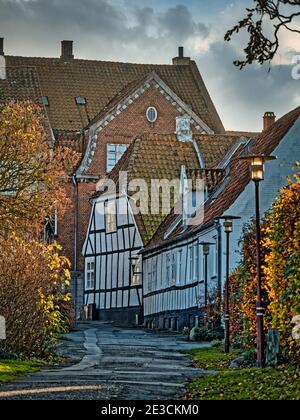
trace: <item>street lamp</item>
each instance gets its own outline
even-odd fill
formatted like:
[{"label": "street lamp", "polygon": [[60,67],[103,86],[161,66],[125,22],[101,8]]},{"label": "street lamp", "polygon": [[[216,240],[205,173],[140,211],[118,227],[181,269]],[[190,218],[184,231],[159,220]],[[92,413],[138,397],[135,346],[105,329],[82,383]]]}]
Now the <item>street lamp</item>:
[{"label": "street lamp", "polygon": [[250,163],[251,177],[255,184],[255,196],[256,218],[256,254],[257,276],[257,298],[256,309],[257,331],[257,358],[258,366],[261,368],[265,367],[264,328],[264,311],[262,295],[262,271],[261,267],[262,263],[261,256],[261,237],[260,214],[260,204],[259,183],[264,180],[265,170],[265,162],[278,159],[274,156],[252,155],[242,157],[239,159]]},{"label": "street lamp", "polygon": [[208,257],[210,253],[210,246],[215,245],[215,243],[207,242],[201,242],[200,245],[202,245],[203,249],[204,259],[204,280],[205,290],[204,294],[205,298],[205,316],[204,321],[206,325],[207,323],[207,317],[208,297]]},{"label": "street lamp", "polygon": [[228,215],[224,215],[226,216],[216,218],[220,220],[224,220],[223,227],[224,225],[224,231],[226,235],[226,280],[225,291],[224,302],[225,300],[224,308],[225,316],[224,314],[225,330],[225,353],[229,353],[230,349],[230,314],[229,291],[229,287],[230,265],[230,235],[233,231],[233,221],[241,218],[239,217]]}]

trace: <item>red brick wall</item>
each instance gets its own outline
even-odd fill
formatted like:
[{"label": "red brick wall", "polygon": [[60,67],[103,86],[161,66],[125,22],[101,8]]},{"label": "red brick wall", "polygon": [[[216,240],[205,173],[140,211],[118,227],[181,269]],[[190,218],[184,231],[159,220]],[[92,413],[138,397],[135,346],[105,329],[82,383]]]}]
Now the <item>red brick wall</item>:
[{"label": "red brick wall", "polygon": [[[89,172],[96,175],[104,175],[106,172],[106,147],[107,143],[111,143],[130,144],[133,139],[138,135],[145,133],[168,133],[175,132],[176,128],[176,117],[181,115],[173,105],[152,85],[145,93],[136,100],[125,110],[104,128],[99,134],[97,147]],[[149,106],[154,106],[158,112],[158,117],[156,122],[152,124],[146,119],[146,112]]]},{"label": "red brick wall", "polygon": [[[99,176],[104,176],[106,172],[106,147],[107,143],[115,143],[130,144],[135,137],[144,133],[171,133],[176,131],[176,119],[180,114],[176,109],[156,88],[152,86],[139,98],[118,116],[106,127],[101,131],[99,135],[97,148],[91,165],[88,173]],[[95,183],[78,183],[79,216],[78,225],[78,247],[77,251],[78,259],[78,270],[83,270],[83,266],[82,249],[86,234],[90,215],[91,207],[89,200],[96,187]],[[67,185],[69,198],[71,202],[63,218],[59,218],[58,232],[59,234],[58,241],[62,244],[65,254],[74,265],[74,206],[73,202],[74,188],[71,182]],[[157,121],[153,124],[149,123],[146,117],[146,112],[149,106],[154,106],[158,112],[158,116]]]},{"label": "red brick wall", "polygon": [[[95,191],[95,183],[90,182],[86,183],[78,183],[78,245],[77,249],[78,265],[78,270],[82,271],[84,267],[82,253],[82,249],[87,231],[91,210],[91,205],[89,200]],[[62,245],[64,254],[68,257],[72,265],[72,269],[74,269],[74,184],[70,181],[66,186],[68,196],[70,201],[68,206],[64,215],[58,218],[58,242]]]}]

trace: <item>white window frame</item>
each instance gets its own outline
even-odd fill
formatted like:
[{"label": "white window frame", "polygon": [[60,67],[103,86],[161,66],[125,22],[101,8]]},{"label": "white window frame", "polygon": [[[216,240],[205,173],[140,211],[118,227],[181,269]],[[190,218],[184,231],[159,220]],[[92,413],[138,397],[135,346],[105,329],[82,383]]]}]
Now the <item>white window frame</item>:
[{"label": "white window frame", "polygon": [[[123,143],[108,143],[106,146],[106,168],[107,172],[111,172],[113,169],[115,167],[126,151],[128,147],[128,145]],[[115,148],[115,150],[110,150],[111,147]],[[110,163],[110,160],[113,160],[113,163]],[[120,150],[121,148],[125,150]]]},{"label": "white window frame", "polygon": [[95,260],[88,259],[86,260],[85,273],[85,290],[94,290],[95,286]]},{"label": "white window frame", "polygon": [[199,281],[200,279],[200,265],[199,267],[200,262],[199,247],[198,243],[195,243],[193,247],[193,260],[194,258],[193,279],[195,281]]},{"label": "white window frame", "polygon": [[166,255],[166,283],[168,287],[170,286],[171,282],[171,252],[168,252]]},{"label": "white window frame", "polygon": [[132,284],[133,286],[137,286],[142,284],[142,257],[140,256],[136,259],[136,262],[135,266],[132,266],[132,271],[133,269],[132,276]]},{"label": "white window frame", "polygon": [[189,281],[192,282],[194,277],[194,249],[193,245],[191,245],[188,247],[189,259]]},{"label": "white window frame", "polygon": [[156,289],[157,281],[157,257],[154,257],[152,261],[152,290],[154,291]]},{"label": "white window frame", "polygon": [[181,272],[182,268],[183,254],[183,249],[179,249],[177,253],[177,264],[176,281],[176,285],[180,285],[181,283]]},{"label": "white window frame", "polygon": [[176,252],[172,252],[171,259],[171,286],[175,286],[176,285],[177,269],[177,254]]},{"label": "white window frame", "polygon": [[148,292],[151,292],[152,290],[152,261],[149,259],[147,262],[147,286]]},{"label": "white window frame", "polygon": [[109,233],[113,233],[117,231],[117,221],[116,206],[116,202],[114,201],[109,201],[105,203],[105,222],[106,232]]},{"label": "white window frame", "polygon": [[[146,117],[149,123],[154,124],[157,120],[158,116],[158,112],[156,108],[157,107],[151,106],[149,108],[148,106],[146,113]],[[152,121],[149,117],[149,113],[152,109],[153,110],[155,114],[155,117]]]}]

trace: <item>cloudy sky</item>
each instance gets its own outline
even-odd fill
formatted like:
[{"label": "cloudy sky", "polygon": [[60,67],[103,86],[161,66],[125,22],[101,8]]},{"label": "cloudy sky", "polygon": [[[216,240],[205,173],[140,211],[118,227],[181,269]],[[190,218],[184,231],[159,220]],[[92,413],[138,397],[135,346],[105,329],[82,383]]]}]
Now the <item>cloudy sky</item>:
[{"label": "cloudy sky", "polygon": [[196,60],[200,70],[226,128],[241,130],[261,130],[263,111],[275,111],[278,117],[300,104],[300,81],[292,78],[292,57],[300,53],[300,40],[297,34],[288,33],[282,36],[282,47],[269,73],[268,67],[252,66],[242,71],[235,68],[232,63],[234,59],[241,57],[243,44],[246,38],[242,35],[236,38],[230,44],[223,41],[224,33],[243,16],[244,8],[252,4],[253,0],[74,0],[0,0],[0,36],[5,37],[5,53],[9,55],[60,56],[60,40],[65,39],[74,39],[75,57],[95,59],[145,63],[170,63],[173,56],[177,55],[177,46],[183,45],[187,55]]}]

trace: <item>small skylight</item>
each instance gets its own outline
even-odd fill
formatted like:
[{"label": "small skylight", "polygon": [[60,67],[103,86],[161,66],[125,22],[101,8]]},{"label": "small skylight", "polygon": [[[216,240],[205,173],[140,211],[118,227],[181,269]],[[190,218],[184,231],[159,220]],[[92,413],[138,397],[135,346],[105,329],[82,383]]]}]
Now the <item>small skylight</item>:
[{"label": "small skylight", "polygon": [[87,100],[86,98],[81,96],[77,96],[76,98],[75,96],[75,101],[77,105],[83,106],[87,105]]},{"label": "small skylight", "polygon": [[48,96],[44,96],[43,95],[42,100],[43,105],[48,107],[50,105],[49,101],[49,97]]}]

